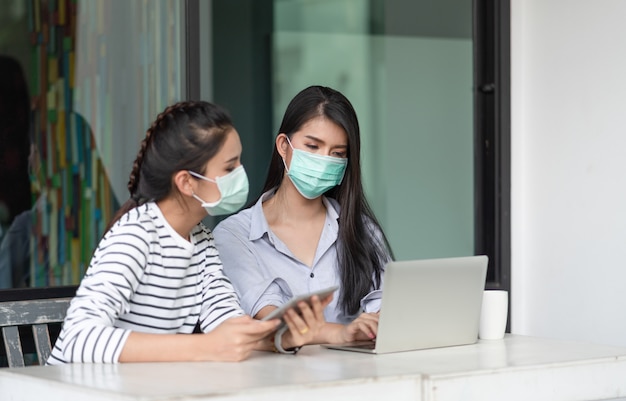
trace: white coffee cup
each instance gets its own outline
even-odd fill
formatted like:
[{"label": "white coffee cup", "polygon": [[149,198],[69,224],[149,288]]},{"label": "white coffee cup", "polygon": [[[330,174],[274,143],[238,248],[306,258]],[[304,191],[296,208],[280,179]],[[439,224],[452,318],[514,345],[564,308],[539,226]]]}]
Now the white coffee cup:
[{"label": "white coffee cup", "polygon": [[484,290],[483,297],[478,337],[481,339],[492,340],[502,339],[505,333],[508,314],[508,292],[504,290]]}]

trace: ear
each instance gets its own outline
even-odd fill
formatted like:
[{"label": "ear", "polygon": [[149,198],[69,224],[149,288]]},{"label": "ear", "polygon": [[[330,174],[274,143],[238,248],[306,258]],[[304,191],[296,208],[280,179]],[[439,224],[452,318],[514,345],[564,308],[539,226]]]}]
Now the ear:
[{"label": "ear", "polygon": [[182,170],[174,174],[173,181],[173,185],[177,188],[179,192],[185,195],[190,196],[194,193],[195,185],[193,177],[186,171]]},{"label": "ear", "polygon": [[279,133],[277,137],[276,136],[275,145],[277,150],[280,156],[284,159],[286,159],[286,155],[289,147],[290,146],[287,138],[288,138],[286,134],[284,133]]}]

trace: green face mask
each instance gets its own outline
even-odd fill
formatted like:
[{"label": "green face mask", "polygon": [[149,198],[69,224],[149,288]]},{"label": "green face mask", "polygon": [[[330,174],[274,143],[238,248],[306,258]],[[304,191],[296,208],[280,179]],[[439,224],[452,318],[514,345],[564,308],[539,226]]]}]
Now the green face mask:
[{"label": "green face mask", "polygon": [[242,164],[226,175],[221,177],[217,177],[213,180],[192,171],[187,171],[192,175],[196,177],[207,181],[216,183],[221,196],[218,201],[210,203],[204,201],[194,194],[192,196],[196,199],[201,202],[203,207],[209,215],[213,216],[229,214],[236,212],[244,205],[247,199],[249,187],[248,177]]},{"label": "green face mask", "polygon": [[287,139],[293,151],[289,169],[283,159],[288,176],[300,194],[307,199],[315,199],[330,189],[338,185],[342,182],[348,161],[348,158],[340,158],[329,156],[318,155],[294,148],[288,138]]}]

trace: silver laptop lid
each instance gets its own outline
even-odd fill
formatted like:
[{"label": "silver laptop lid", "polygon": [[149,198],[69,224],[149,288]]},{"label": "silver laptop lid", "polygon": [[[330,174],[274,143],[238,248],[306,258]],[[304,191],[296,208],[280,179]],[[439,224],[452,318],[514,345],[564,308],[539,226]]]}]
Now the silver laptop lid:
[{"label": "silver laptop lid", "polygon": [[382,353],[469,344],[476,342],[477,338],[483,292],[485,284],[488,259],[485,255],[476,256],[389,262],[384,275],[383,294],[375,353]]}]

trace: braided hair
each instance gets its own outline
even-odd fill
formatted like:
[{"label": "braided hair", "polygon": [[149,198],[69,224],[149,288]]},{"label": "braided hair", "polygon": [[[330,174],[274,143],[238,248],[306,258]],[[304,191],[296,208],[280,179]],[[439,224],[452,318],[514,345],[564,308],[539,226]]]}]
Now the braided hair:
[{"label": "braided hair", "polygon": [[172,178],[175,173],[182,170],[196,171],[203,175],[207,163],[222,148],[228,132],[234,127],[227,111],[218,105],[203,101],[186,101],[173,104],[160,113],[148,129],[142,142],[129,177],[128,188],[131,197],[120,207],[107,227],[106,232],[128,211],[149,201],[159,201],[170,195],[175,188],[172,184]]}]

